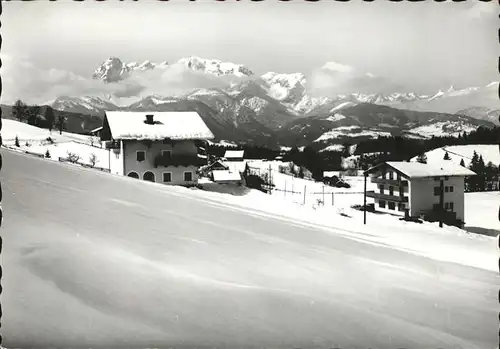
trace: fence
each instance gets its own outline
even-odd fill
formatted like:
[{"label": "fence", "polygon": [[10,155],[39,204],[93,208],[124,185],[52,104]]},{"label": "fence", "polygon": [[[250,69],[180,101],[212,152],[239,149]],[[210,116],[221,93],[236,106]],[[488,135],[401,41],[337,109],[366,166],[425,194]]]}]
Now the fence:
[{"label": "fence", "polygon": [[[274,178],[275,173],[278,173],[282,175],[288,175],[270,167],[268,168],[256,167],[248,165],[247,167],[249,174],[258,176],[265,181],[264,187],[270,195],[282,195],[286,199],[291,197],[293,202],[304,205],[307,203],[311,203],[315,206],[324,205],[328,202],[333,206],[335,205],[335,195],[363,194],[363,191],[334,191],[332,187],[308,178],[300,178],[289,175],[291,181],[285,180],[281,187],[276,184]],[[307,190],[308,186],[313,188],[311,192]],[[293,182],[295,178],[296,183]]]},{"label": "fence", "polygon": [[[270,194],[275,195],[281,195],[281,193],[286,200],[290,194],[293,202],[304,205],[307,203],[311,203],[315,206],[324,206],[327,202],[332,204],[330,205],[335,207],[335,195],[350,195],[363,194],[363,191],[338,191],[326,190],[332,187],[323,186],[321,191],[307,191],[307,185],[304,185],[303,190],[297,191],[292,187],[291,189],[286,186],[283,188],[274,187],[269,185],[265,188],[268,189]],[[293,200],[295,194],[299,196],[298,201]],[[312,196],[312,202],[310,201]]]}]

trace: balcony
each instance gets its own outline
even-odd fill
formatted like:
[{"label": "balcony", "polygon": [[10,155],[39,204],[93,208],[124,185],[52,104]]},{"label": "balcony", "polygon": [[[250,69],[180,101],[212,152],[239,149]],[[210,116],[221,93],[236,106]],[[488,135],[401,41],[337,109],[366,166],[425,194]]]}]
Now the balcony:
[{"label": "balcony", "polygon": [[177,167],[181,166],[185,167],[190,166],[200,166],[206,164],[206,159],[199,158],[197,155],[176,155],[172,156],[164,154],[158,154],[154,159],[154,164],[155,168],[162,166],[163,167],[167,167],[172,166]]},{"label": "balcony", "polygon": [[376,193],[373,191],[367,191],[365,196],[372,198],[381,200],[397,202],[402,203],[407,203],[408,201],[408,197],[406,196],[401,196],[391,195]]},{"label": "balcony", "polygon": [[387,185],[396,186],[408,187],[408,181],[406,180],[393,180],[375,177],[373,177],[372,179],[371,177],[371,182],[375,184],[383,184]]}]

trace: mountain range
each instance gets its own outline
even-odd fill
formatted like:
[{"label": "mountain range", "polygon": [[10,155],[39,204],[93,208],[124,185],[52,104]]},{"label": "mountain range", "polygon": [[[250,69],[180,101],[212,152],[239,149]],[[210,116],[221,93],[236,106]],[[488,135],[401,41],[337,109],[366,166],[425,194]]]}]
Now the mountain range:
[{"label": "mountain range", "polygon": [[[54,109],[68,112],[102,117],[105,110],[156,111],[181,111],[194,110],[199,113],[218,139],[287,145],[306,144],[312,142],[318,142],[326,146],[340,142],[346,138],[360,138],[391,134],[409,137],[425,138],[433,136],[453,135],[482,126],[490,127],[498,123],[500,112],[497,95],[498,81],[484,86],[456,89],[452,87],[426,95],[409,92],[398,92],[399,85],[391,80],[368,73],[361,73],[350,67],[330,61],[312,74],[269,72],[258,76],[244,65],[195,57],[183,58],[173,63],[132,62],[126,63],[115,56],[98,65],[91,77],[111,86],[132,82],[139,84],[143,93],[132,98],[121,98],[114,94],[83,96],[60,96],[50,103]],[[175,92],[171,92],[169,87],[176,85]]]}]

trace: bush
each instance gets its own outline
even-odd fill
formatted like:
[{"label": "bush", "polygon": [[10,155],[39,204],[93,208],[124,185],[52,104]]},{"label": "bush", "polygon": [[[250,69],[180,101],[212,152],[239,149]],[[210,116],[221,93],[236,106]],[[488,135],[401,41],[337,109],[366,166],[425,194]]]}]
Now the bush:
[{"label": "bush", "polygon": [[16,134],[15,141],[15,145],[16,147],[20,147],[20,144],[18,136]]},{"label": "bush", "polygon": [[46,138],[46,141],[50,144],[54,144],[54,141],[53,140],[50,136]]},{"label": "bush", "polygon": [[47,149],[45,154],[45,158],[51,158],[51,155],[48,149]]},{"label": "bush", "polygon": [[72,163],[76,163],[80,160],[80,156],[79,155],[68,151],[67,154],[67,160]]},{"label": "bush", "polygon": [[98,161],[96,154],[92,153],[89,158],[89,163],[90,163],[92,167],[96,167],[95,166]]},{"label": "bush", "polygon": [[265,192],[267,191],[261,187],[265,184],[265,181],[260,177],[256,175],[247,175],[245,179],[247,187],[253,189],[257,189],[261,191]]}]

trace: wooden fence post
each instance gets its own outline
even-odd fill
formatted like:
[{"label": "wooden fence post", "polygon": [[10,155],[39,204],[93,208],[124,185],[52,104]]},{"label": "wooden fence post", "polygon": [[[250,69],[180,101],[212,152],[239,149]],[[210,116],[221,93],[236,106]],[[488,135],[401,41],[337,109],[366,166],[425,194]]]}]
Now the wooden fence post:
[{"label": "wooden fence post", "polygon": [[287,188],[286,183],[287,183],[285,180],[284,194],[285,199],[286,197],[286,192]]},{"label": "wooden fence post", "polygon": [[331,195],[332,193],[332,206],[334,206],[334,192],[332,191]]},{"label": "wooden fence post", "polygon": [[322,205],[324,206],[325,201],[324,184],[322,187]]}]

